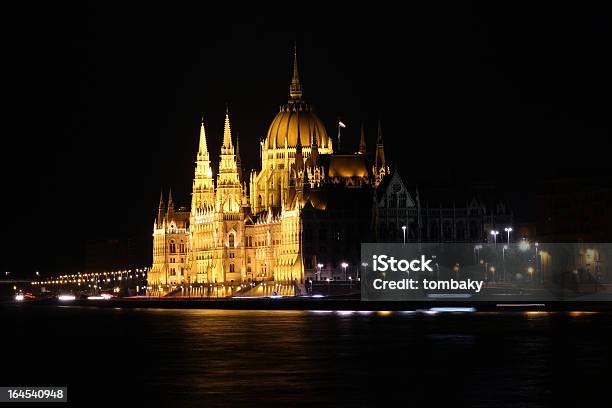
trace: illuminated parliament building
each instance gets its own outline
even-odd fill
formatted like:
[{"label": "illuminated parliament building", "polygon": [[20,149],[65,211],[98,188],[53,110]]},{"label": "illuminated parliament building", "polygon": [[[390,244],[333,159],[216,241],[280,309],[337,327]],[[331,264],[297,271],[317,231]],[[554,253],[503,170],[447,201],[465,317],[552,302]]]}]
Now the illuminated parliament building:
[{"label": "illuminated parliament building", "polygon": [[[266,137],[260,141],[260,169],[245,173],[241,166],[238,141],[233,139],[229,114],[226,110],[222,145],[215,172],[208,147],[205,123],[202,119],[192,187],[191,208],[175,208],[171,193],[166,201],[160,197],[159,209],[153,227],[153,264],[148,276],[148,285],[157,287],[189,284],[213,284],[240,285],[246,283],[273,281],[300,285],[304,280],[345,279],[356,276],[360,263],[360,243],[364,242],[398,240],[397,231],[388,232],[389,226],[410,225],[409,240],[443,239],[448,227],[448,211],[439,207],[421,209],[418,197],[396,172],[392,173],[386,160],[380,121],[376,145],[372,152],[367,152],[363,126],[358,151],[350,154],[338,152],[324,125],[304,98],[298,71],[297,56],[294,52],[293,70],[287,103],[281,107],[269,127]],[[496,222],[478,202],[471,201],[471,208],[460,210],[462,225],[467,225],[468,232],[461,236],[462,240],[480,239],[488,226]],[[475,235],[470,237],[468,228],[475,228]],[[460,238],[452,226],[454,241]],[[505,210],[500,215],[509,216]],[[430,226],[440,231],[430,231]]]}]

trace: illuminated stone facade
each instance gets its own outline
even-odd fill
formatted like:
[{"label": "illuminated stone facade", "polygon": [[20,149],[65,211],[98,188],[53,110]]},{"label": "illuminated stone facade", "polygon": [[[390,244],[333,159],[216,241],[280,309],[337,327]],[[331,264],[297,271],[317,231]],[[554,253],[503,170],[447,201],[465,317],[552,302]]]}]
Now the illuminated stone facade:
[{"label": "illuminated stone facade", "polygon": [[[365,153],[365,140],[363,135],[357,154],[334,155],[332,143],[323,124],[303,98],[296,57],[294,53],[294,63],[288,103],[281,107],[269,128],[266,138],[260,142],[261,170],[249,173],[248,180],[243,180],[239,154],[232,139],[230,119],[227,111],[216,179],[213,175],[203,119],[201,125],[190,211],[174,210],[170,197],[167,210],[162,199],[153,232],[154,252],[152,268],[148,275],[148,285],[214,284],[270,281],[301,284],[305,278],[316,274],[316,266],[321,262],[313,246],[306,242],[307,255],[304,254],[304,224],[309,225],[306,235],[307,241],[315,229],[326,233],[323,252],[335,253],[335,227],[343,228],[341,219],[353,224],[359,218],[369,229],[372,197],[375,187],[389,170],[384,157],[384,149],[380,133],[374,161]],[[345,218],[332,203],[344,202],[333,198],[338,190],[349,192],[356,189],[367,196],[365,203],[367,207],[362,215],[353,212]],[[330,257],[325,269],[340,269],[340,261]],[[320,216],[331,208],[337,218]],[[333,227],[321,227],[319,220],[333,223]]]}]

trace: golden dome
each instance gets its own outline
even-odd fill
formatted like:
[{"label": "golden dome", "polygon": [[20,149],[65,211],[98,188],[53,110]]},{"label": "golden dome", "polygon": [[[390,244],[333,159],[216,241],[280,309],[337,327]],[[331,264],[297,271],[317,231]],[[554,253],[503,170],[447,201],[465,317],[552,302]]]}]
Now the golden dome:
[{"label": "golden dome", "polygon": [[287,105],[283,106],[270,125],[265,141],[264,146],[269,149],[280,148],[285,148],[285,141],[288,148],[296,148],[299,133],[300,142],[303,148],[307,148],[311,146],[312,141],[315,141],[319,149],[329,149],[330,154],[332,146],[322,122],[312,110],[312,108],[302,100],[303,93],[298,71],[297,51],[294,49],[293,73],[289,90],[289,100]]},{"label": "golden dome", "polygon": [[319,148],[331,148],[329,139],[323,124],[317,116],[306,104],[300,103],[291,103],[281,109],[272,122],[269,128],[265,142],[266,148],[284,148],[286,139],[288,148],[296,148],[298,137],[298,127],[299,131],[301,145],[305,149],[311,146],[311,140],[316,140],[316,143]]}]

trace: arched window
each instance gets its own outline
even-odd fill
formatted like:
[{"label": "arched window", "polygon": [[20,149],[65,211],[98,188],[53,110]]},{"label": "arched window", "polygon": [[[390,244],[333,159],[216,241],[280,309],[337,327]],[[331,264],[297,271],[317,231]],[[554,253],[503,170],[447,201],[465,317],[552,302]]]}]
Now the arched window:
[{"label": "arched window", "polygon": [[418,226],[416,222],[411,220],[408,225],[408,236],[410,239],[414,239],[418,238],[418,229],[417,231]]},{"label": "arched window", "polygon": [[170,253],[176,253],[176,244],[174,240],[170,241]]},{"label": "arched window", "polygon": [[235,246],[235,234],[230,232],[228,241],[229,243],[229,247],[232,248]]},{"label": "arched window", "polygon": [[443,241],[452,241],[453,237],[452,236],[452,226],[451,221],[447,220],[445,220],[443,226]]},{"label": "arched window", "polygon": [[389,203],[389,207],[392,208],[396,208],[397,206],[397,195],[396,193],[392,193],[390,196]]},{"label": "arched window", "polygon": [[402,208],[406,208],[407,202],[407,196],[405,193],[401,193],[403,194],[400,194],[399,203],[399,207]]},{"label": "arched window", "polygon": [[430,224],[429,234],[429,238],[432,240],[437,240],[439,235],[439,230],[438,222],[436,221],[431,221]]},{"label": "arched window", "polygon": [[478,225],[476,221],[471,221],[469,225],[469,238],[474,241],[480,239],[478,232]]},{"label": "arched window", "polygon": [[396,238],[396,226],[394,223],[390,223],[388,227],[388,241],[390,242],[394,242]]},{"label": "arched window", "polygon": [[465,223],[462,221],[458,221],[456,225],[456,237],[457,241],[464,241],[466,240],[465,233]]}]

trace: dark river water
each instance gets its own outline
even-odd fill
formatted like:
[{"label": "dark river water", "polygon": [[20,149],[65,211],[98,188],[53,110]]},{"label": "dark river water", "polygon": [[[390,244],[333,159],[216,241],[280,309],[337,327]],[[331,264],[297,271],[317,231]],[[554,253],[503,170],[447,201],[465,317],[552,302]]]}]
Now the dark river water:
[{"label": "dark river water", "polygon": [[612,406],[611,350],[612,340],[612,315],[603,313],[497,313],[429,314],[396,312],[363,314],[337,312],[126,309],[102,309],[77,307],[9,306],[0,310],[3,357],[0,386],[67,386],[70,405],[87,406],[97,403],[119,406],[126,403],[148,406],[439,406],[524,407],[559,406]]}]

